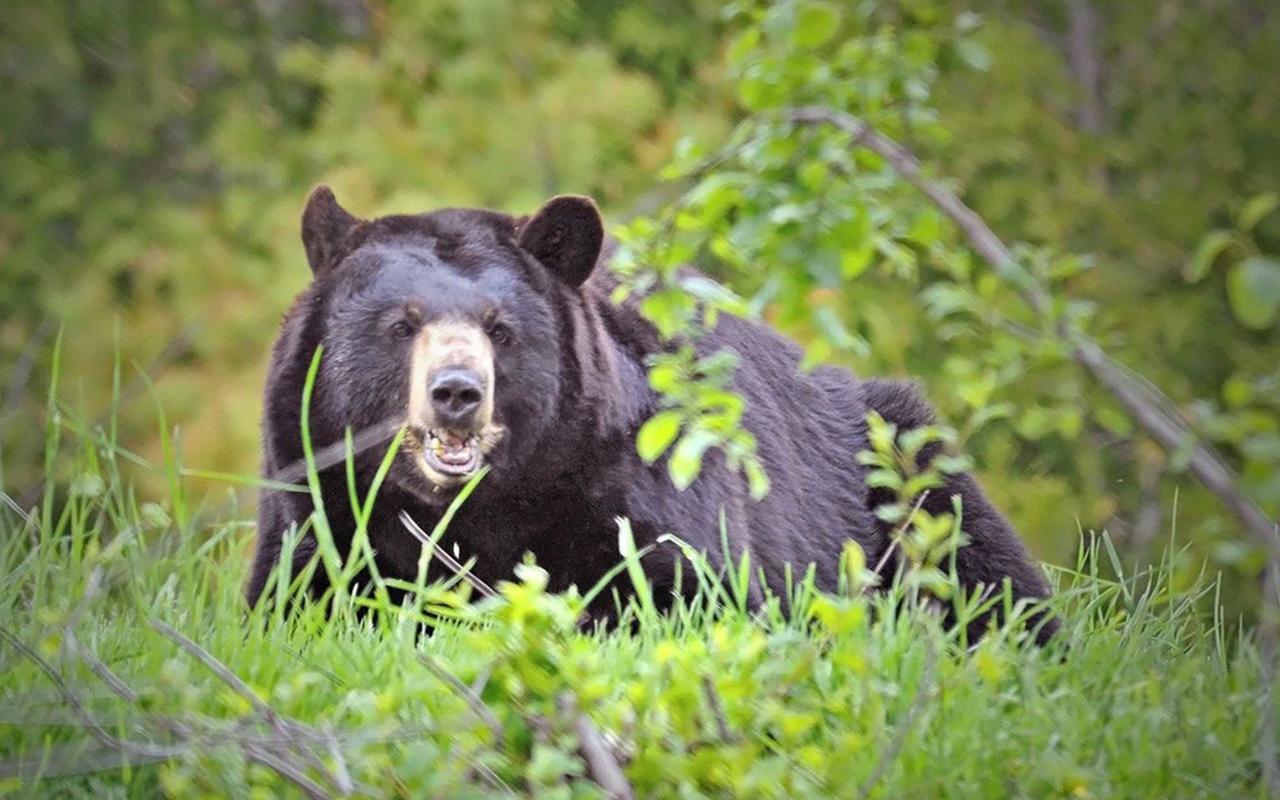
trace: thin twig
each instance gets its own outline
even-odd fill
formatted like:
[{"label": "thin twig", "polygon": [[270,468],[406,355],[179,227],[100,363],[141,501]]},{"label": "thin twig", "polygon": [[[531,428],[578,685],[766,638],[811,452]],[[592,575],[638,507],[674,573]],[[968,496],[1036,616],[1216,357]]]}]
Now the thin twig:
[{"label": "thin twig", "polygon": [[419,653],[419,659],[433,674],[451,687],[458,695],[462,697],[471,709],[489,728],[492,734],[494,746],[499,749],[505,748],[505,735],[503,727],[500,721],[477,694],[473,692],[469,686],[440,665],[430,656],[424,653]]},{"label": "thin twig", "polygon": [[1261,652],[1264,693],[1261,704],[1261,727],[1259,738],[1259,747],[1262,764],[1264,785],[1269,787],[1269,797],[1280,798],[1280,748],[1277,744],[1277,675],[1277,652],[1280,646],[1280,564],[1273,561],[1265,566],[1263,586],[1264,602],[1259,628],[1259,643]]},{"label": "thin twig", "polygon": [[331,729],[325,731],[328,747],[328,752],[335,765],[335,785],[339,792],[344,795],[350,794],[354,791],[355,787],[338,740]]},{"label": "thin twig", "polygon": [[184,752],[186,747],[162,747],[118,738],[107,731],[94,719],[80,699],[54,667],[34,650],[6,628],[0,626],[0,635],[21,653],[38,666],[54,684],[60,694],[89,731],[102,745],[137,756],[149,759],[166,759]]},{"label": "thin twig", "polygon": [[[352,437],[351,457],[390,441],[405,423],[404,419],[398,417],[373,424],[355,433]],[[314,454],[314,466],[318,473],[330,467],[345,461],[348,453],[346,439],[342,438],[318,449]],[[273,471],[267,478],[273,482],[294,484],[300,481],[305,482],[308,469],[305,459],[300,459]]]},{"label": "thin twig", "polygon": [[717,728],[717,732],[722,743],[729,744],[736,742],[738,738],[728,725],[722,703],[713,681],[709,675],[703,674],[702,679],[702,688]]},{"label": "thin twig", "polygon": [[205,649],[166,623],[157,619],[150,619],[150,624],[153,628],[198,660],[230,688],[249,702],[254,710],[260,714],[268,721],[274,723],[278,722],[279,718],[275,711],[243,682],[231,669]]},{"label": "thin twig", "polygon": [[561,713],[570,719],[579,742],[579,751],[586,765],[588,777],[604,789],[613,800],[631,800],[636,796],[617,759],[611,751],[600,732],[586,715],[578,710],[576,700],[567,692],[560,695],[557,704]]},{"label": "thin twig", "polygon": [[426,532],[406,512],[401,511],[399,515],[403,525],[408,529],[411,534],[421,542],[424,548],[428,548],[428,552],[430,556],[440,561],[443,565],[486,597],[490,599],[499,597],[499,593],[481,579],[473,575],[469,569],[464,566],[438,546]]},{"label": "thin twig", "polygon": [[246,743],[243,747],[246,758],[267,767],[293,783],[311,800],[326,800],[334,796],[320,785],[294,766],[266,749]]},{"label": "thin twig", "polygon": [[872,570],[873,574],[879,577],[888,560],[899,545],[901,539],[922,507],[930,490],[925,490],[917,500],[906,519],[890,539],[890,543]]},{"label": "thin twig", "polygon": [[94,567],[87,582],[85,591],[81,599],[63,627],[64,641],[71,651],[87,664],[91,671],[115,694],[131,704],[138,704],[140,697],[137,692],[129,686],[95,654],[81,644],[75,632],[75,626],[89,604],[96,595],[101,583],[102,566]]}]

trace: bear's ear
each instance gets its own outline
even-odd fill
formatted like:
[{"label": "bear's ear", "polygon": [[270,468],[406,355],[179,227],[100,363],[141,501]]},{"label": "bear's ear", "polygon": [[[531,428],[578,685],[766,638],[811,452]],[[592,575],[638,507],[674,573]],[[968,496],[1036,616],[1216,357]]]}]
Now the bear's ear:
[{"label": "bear's ear", "polygon": [[569,286],[578,287],[588,278],[600,254],[604,235],[602,218],[594,202],[586,196],[562,195],[548,200],[531,218],[519,225],[518,244]]},{"label": "bear's ear", "polygon": [[335,267],[340,245],[348,232],[361,222],[339,205],[331,189],[327,185],[319,184],[310,194],[302,216],[301,234],[306,254],[314,276],[319,277]]}]

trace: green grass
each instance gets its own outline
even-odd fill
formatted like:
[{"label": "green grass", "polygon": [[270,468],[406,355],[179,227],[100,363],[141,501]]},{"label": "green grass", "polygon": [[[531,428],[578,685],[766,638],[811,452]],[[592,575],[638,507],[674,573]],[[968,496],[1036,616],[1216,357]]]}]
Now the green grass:
[{"label": "green grass", "polygon": [[[1264,797],[1255,745],[1260,727],[1261,668],[1256,642],[1219,618],[1211,579],[1174,590],[1166,565],[1126,576],[1105,539],[1083,546],[1076,569],[1053,571],[1066,624],[1058,644],[1042,650],[1022,644],[1018,626],[996,631],[971,648],[899,587],[886,595],[819,595],[797,579],[793,615],[748,613],[740,596],[749,564],[723,589],[707,578],[705,561],[690,560],[688,576],[704,585],[698,599],[660,616],[646,592],[628,608],[621,631],[585,633],[576,624],[583,597],[546,595],[541,571],[529,565],[494,598],[470,602],[474,589],[460,579],[421,590],[405,610],[361,615],[359,604],[385,604],[378,591],[358,602],[337,602],[331,618],[305,602],[288,615],[274,602],[249,615],[240,596],[253,528],[240,505],[191,497],[176,438],[167,439],[164,475],[171,495],[158,503],[140,503],[121,468],[138,460],[115,442],[114,428],[86,425],[57,403],[59,424],[50,427],[47,470],[53,477],[33,514],[0,507],[0,794],[37,797],[272,797],[288,794],[424,797],[599,796],[613,766],[640,797]],[[638,569],[625,524],[620,539],[620,570]],[[424,615],[437,622],[433,635],[420,633]]]}]

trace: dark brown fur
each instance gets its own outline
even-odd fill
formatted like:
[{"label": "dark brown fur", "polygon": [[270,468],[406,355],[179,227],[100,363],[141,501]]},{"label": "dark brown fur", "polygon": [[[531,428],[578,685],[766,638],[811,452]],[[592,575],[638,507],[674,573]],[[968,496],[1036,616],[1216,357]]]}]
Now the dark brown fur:
[{"label": "dark brown fur", "polygon": [[[727,316],[699,341],[699,351],[734,350],[740,358],[735,387],[749,403],[744,424],[756,437],[773,489],[761,502],[750,499],[744,479],[712,452],[699,479],[685,492],[672,487],[663,464],[645,465],[635,453],[634,434],[659,405],[645,375],[645,358],[663,347],[653,328],[632,305],[611,302],[616,280],[606,268],[592,268],[602,245],[584,204],[549,205],[530,221],[483,210],[454,210],[358,222],[319,189],[304,218],[304,238],[316,277],[286,315],[271,360],[263,418],[264,470],[269,478],[302,458],[298,412],[305,373],[318,343],[326,344],[311,415],[316,446],[340,440],[344,427],[361,429],[396,412],[407,374],[381,344],[364,344],[364,319],[350,309],[409,298],[465,309],[473,296],[502,307],[516,321],[518,349],[498,353],[497,420],[509,428],[489,474],[451,523],[444,545],[476,560],[476,575],[490,583],[506,578],[527,551],[550,573],[550,589],[588,588],[619,561],[616,517],[630,518],[640,548],[671,531],[721,562],[720,520],[723,513],[733,554],[748,552],[774,593],[782,593],[787,564],[798,577],[813,563],[820,589],[836,587],[839,555],[846,539],[856,540],[874,565],[889,547],[890,530],[871,511],[886,498],[868,489],[856,454],[868,448],[865,418],[871,408],[903,429],[929,422],[933,414],[914,386],[906,383],[859,380],[847,370],[828,367],[801,373],[799,347],[762,325]],[[968,474],[929,494],[924,509],[941,513],[960,495],[969,543],[955,559],[964,586],[1010,582],[1014,598],[1046,598],[1047,585],[1016,534]],[[412,580],[420,548],[396,517],[402,509],[430,531],[453,492],[425,492],[410,465],[398,459],[377,503],[370,535],[384,576]],[[257,559],[246,591],[251,604],[258,600],[279,557],[283,534],[313,512],[308,495],[266,490],[261,499]],[[326,511],[340,549],[349,549],[353,526],[342,464],[320,475]],[[657,596],[670,598],[677,555],[671,546],[658,546],[644,563]],[[378,446],[356,460],[362,497],[383,449]],[[293,558],[295,574],[316,549],[309,536]],[[1048,621],[1038,637],[1046,640],[1057,623]],[[313,590],[327,585],[320,569]]]}]

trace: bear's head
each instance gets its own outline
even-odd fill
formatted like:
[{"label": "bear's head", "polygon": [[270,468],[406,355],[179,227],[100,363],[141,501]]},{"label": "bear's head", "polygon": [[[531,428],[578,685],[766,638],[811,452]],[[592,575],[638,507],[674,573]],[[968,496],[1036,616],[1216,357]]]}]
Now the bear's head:
[{"label": "bear's head", "polygon": [[[324,346],[312,405],[313,437],[341,437],[344,432],[405,427],[405,437],[388,479],[428,503],[439,504],[486,465],[498,473],[518,473],[539,455],[539,446],[557,420],[565,392],[564,319],[601,254],[604,227],[595,205],[588,197],[556,196],[530,217],[518,218],[486,210],[460,209],[360,220],[343,209],[326,186],[312,192],[302,219],[302,238],[313,275],[309,317],[320,322],[312,337]],[[309,362],[311,352],[297,354]],[[371,448],[379,459],[383,448]]]}]

